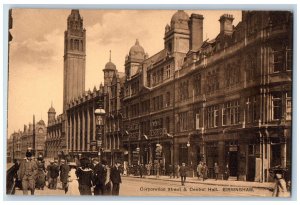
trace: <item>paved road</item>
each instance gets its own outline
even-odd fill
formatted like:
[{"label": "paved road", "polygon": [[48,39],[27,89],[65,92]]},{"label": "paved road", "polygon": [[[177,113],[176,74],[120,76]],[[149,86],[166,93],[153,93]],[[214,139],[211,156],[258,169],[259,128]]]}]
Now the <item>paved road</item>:
[{"label": "paved road", "polygon": [[123,196],[257,196],[255,197],[264,196],[271,197],[273,193],[266,189],[248,188],[235,187],[211,185],[190,183],[185,183],[185,186],[181,186],[180,180],[177,182],[169,181],[165,181],[150,179],[146,179],[127,177],[123,177],[121,187],[120,195]]},{"label": "paved road", "polygon": [[[268,190],[264,189],[250,188],[245,188],[230,186],[222,186],[202,184],[190,183],[186,183],[185,186],[181,186],[180,179],[177,181],[165,181],[158,179],[151,179],[127,177],[122,177],[122,182],[120,192],[120,196],[257,196],[265,196],[269,197],[273,194]],[[75,171],[73,168],[70,173],[70,181],[69,190],[66,195],[61,188],[61,183],[58,183],[57,190],[49,190],[46,186],[44,190],[36,190],[35,195],[50,196],[56,195],[79,196],[78,186],[78,182],[75,175]],[[22,190],[17,190],[15,195],[22,195]]]}]

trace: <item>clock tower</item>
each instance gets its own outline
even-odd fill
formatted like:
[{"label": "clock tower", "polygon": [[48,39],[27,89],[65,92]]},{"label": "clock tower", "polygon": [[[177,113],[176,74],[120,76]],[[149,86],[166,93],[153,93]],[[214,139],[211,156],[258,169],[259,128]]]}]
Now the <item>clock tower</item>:
[{"label": "clock tower", "polygon": [[67,20],[67,29],[64,35],[64,77],[63,100],[63,111],[65,112],[67,105],[71,100],[80,96],[84,93],[85,89],[85,75],[86,59],[85,61],[86,55],[86,31],[83,27],[83,20],[80,15],[79,10],[72,10]]}]

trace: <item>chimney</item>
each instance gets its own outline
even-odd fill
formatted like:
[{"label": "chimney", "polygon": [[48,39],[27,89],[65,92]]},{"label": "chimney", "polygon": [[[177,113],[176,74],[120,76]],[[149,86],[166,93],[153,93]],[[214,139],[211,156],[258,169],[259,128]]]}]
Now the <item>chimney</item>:
[{"label": "chimney", "polygon": [[189,24],[190,32],[190,50],[194,51],[199,50],[203,42],[203,21],[204,17],[202,15],[198,14],[192,14],[190,18]]},{"label": "chimney", "polygon": [[223,34],[231,35],[233,31],[233,27],[232,23],[234,19],[233,16],[233,15],[228,14],[224,14],[220,17],[219,22],[220,20],[220,33],[225,33]]}]

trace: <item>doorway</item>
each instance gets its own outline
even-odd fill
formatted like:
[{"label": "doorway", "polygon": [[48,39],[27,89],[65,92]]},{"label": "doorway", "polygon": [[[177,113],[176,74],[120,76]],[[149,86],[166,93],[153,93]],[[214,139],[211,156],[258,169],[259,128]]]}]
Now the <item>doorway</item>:
[{"label": "doorway", "polygon": [[238,152],[236,151],[230,151],[229,154],[229,164],[230,176],[235,176],[235,177],[237,176],[238,164]]}]

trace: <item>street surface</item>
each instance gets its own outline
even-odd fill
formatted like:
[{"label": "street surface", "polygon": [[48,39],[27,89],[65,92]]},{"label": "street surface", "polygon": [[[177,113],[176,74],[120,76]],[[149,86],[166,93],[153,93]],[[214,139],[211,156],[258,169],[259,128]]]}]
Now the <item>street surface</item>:
[{"label": "street surface", "polygon": [[[196,183],[189,183],[188,179],[184,186],[181,185],[180,178],[176,179],[173,181],[168,181],[160,179],[155,179],[132,177],[122,176],[122,183],[120,186],[120,196],[196,196],[231,196],[229,197],[235,196],[240,197],[244,196],[248,197],[250,196],[261,197],[259,196],[267,197],[271,197],[272,193],[270,190],[262,188],[242,187],[233,185],[229,186],[204,184],[200,181]],[[51,190],[46,187],[42,190],[36,190],[35,195],[47,196],[60,195],[75,196],[79,196],[78,186],[78,182],[75,175],[75,169],[71,169],[70,176],[69,190],[66,195],[61,187],[61,183],[58,183],[56,190]],[[16,191],[16,195],[23,195],[22,191],[17,189]]]},{"label": "street surface", "polygon": [[163,181],[159,179],[131,178],[133,177],[123,177],[122,180],[120,195],[123,196],[211,196],[257,196],[255,197],[263,196],[272,197],[272,192],[268,190],[264,189],[257,188],[225,186],[211,185],[204,184],[198,183],[190,183],[186,182],[184,187],[181,185],[180,178],[176,181]]}]

